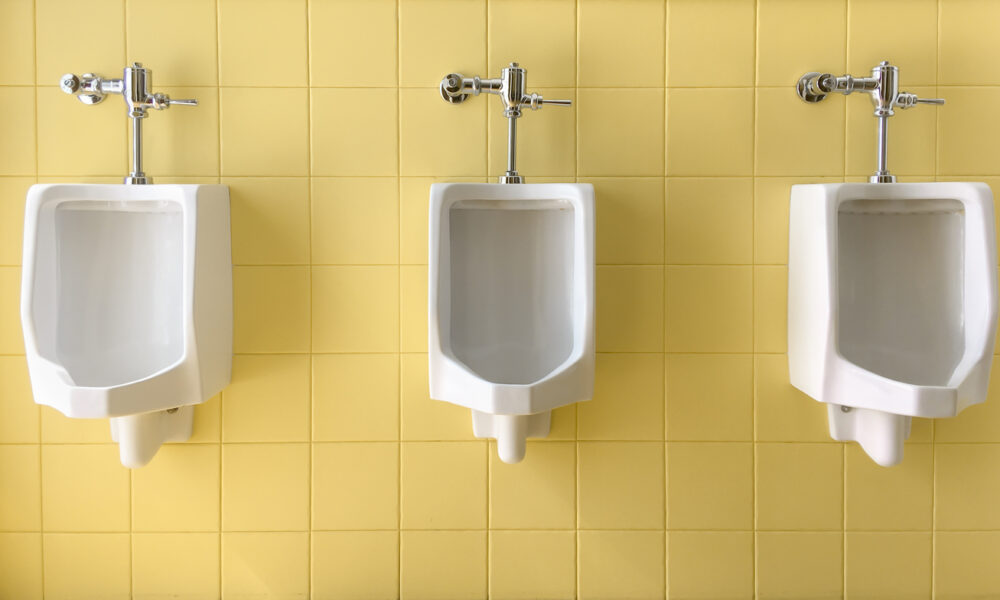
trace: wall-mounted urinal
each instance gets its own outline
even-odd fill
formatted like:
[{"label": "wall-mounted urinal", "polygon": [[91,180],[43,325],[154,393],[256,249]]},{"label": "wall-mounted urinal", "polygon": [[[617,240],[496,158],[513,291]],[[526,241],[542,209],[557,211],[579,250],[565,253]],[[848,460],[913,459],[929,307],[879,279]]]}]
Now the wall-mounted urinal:
[{"label": "wall-mounted urinal", "polygon": [[[230,380],[232,349],[232,284],[228,188],[220,185],[131,185],[151,182],[141,167],[141,127],[134,127],[136,147],[132,172],[124,185],[36,184],[29,191],[26,205],[21,313],[29,373],[35,401],[76,418],[110,418],[112,438],[119,444],[122,464],[137,468],[149,462],[163,442],[188,440],[192,432],[193,407],[220,391]],[[164,108],[174,101],[160,94],[151,102],[128,96],[128,90],[137,90],[147,97],[148,72],[136,65],[125,70],[125,81],[63,76],[64,89],[71,92],[82,90],[81,99],[89,105],[100,101],[105,93],[124,89],[136,126],[147,108]]]},{"label": "wall-mounted urinal", "polygon": [[992,195],[985,183],[896,183],[886,168],[886,125],[894,107],[906,108],[922,102],[913,95],[898,92],[896,67],[883,63],[874,69],[872,78],[807,74],[799,84],[799,94],[808,101],[819,101],[831,92],[871,91],[879,124],[879,166],[871,182],[792,186],[789,239],[788,354],[791,384],[817,400],[828,403],[829,428],[833,439],[857,441],[876,462],[887,467],[901,462],[912,417],[951,417],[969,405],[985,402],[997,323],[997,268]]},{"label": "wall-mounted urinal", "polygon": [[524,459],[527,437],[544,437],[549,433],[551,409],[592,398],[595,354],[594,327],[594,192],[590,184],[525,184],[516,170],[514,127],[522,105],[536,109],[549,101],[524,93],[524,70],[515,63],[504,69],[501,79],[483,80],[452,74],[443,79],[440,92],[448,102],[462,102],[470,92],[487,91],[501,95],[509,121],[508,168],[500,183],[517,185],[452,183],[431,186],[429,224],[429,373],[431,398],[471,408],[474,434],[481,438],[496,438],[499,457],[510,464]]}]

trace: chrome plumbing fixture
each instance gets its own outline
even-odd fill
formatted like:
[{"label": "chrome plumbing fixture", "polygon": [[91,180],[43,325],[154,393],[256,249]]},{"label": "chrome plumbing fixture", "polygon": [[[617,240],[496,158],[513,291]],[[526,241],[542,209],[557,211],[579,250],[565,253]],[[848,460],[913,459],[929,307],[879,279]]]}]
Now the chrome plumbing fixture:
[{"label": "chrome plumbing fixture", "polygon": [[872,69],[871,77],[863,77],[857,78],[850,75],[835,76],[830,73],[808,72],[799,79],[796,88],[797,93],[804,102],[814,103],[824,100],[828,94],[836,92],[846,95],[856,92],[869,92],[874,108],[874,115],[877,120],[877,172],[868,179],[872,183],[893,183],[897,179],[889,173],[887,166],[887,136],[888,118],[894,114],[893,108],[907,109],[920,104],[944,104],[946,100],[938,98],[918,98],[915,94],[899,91],[898,78],[898,68],[884,61]]},{"label": "chrome plumbing fixture", "polygon": [[194,99],[171,99],[167,94],[151,92],[151,70],[143,67],[141,63],[135,62],[130,66],[124,68],[122,79],[106,79],[91,73],[85,73],[79,77],[73,74],[66,74],[61,77],[60,88],[66,93],[76,95],[81,102],[90,105],[101,103],[107,94],[119,94],[124,97],[127,107],[127,114],[132,122],[132,168],[130,174],[124,178],[124,184],[151,184],[153,180],[142,171],[142,119],[146,118],[148,109],[163,110],[172,105],[196,106],[199,102]]},{"label": "chrome plumbing fixture", "polygon": [[458,73],[452,73],[445,76],[440,83],[439,89],[443,100],[453,104],[459,104],[468,99],[470,95],[478,95],[483,92],[499,95],[504,108],[504,115],[508,120],[507,172],[499,178],[499,183],[524,183],[524,177],[518,174],[516,167],[516,119],[521,117],[521,107],[528,107],[532,110],[538,110],[545,104],[561,106],[572,106],[572,100],[546,100],[537,93],[528,94],[525,88],[526,70],[514,62],[502,69],[500,78],[490,79],[482,79],[478,76],[467,78]]}]

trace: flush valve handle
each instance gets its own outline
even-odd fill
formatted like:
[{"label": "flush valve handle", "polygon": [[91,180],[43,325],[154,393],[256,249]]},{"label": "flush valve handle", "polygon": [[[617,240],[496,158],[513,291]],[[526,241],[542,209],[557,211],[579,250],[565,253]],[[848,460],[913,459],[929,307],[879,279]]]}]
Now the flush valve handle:
[{"label": "flush valve handle", "polygon": [[945,99],[941,98],[919,98],[916,94],[904,92],[900,92],[896,100],[896,105],[901,109],[905,109],[913,107],[918,104],[945,105]]}]

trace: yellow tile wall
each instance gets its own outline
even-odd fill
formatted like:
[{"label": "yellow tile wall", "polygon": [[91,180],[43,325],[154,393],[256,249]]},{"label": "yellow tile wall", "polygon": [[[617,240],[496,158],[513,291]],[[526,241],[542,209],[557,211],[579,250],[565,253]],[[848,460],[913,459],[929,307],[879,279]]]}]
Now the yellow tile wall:
[{"label": "yellow tile wall", "polygon": [[[793,182],[859,181],[873,169],[873,122],[862,96],[805,105],[792,92],[797,77],[810,69],[860,75],[884,57],[900,65],[902,88],[949,99],[946,106],[902,111],[892,121],[890,166],[903,180],[974,179],[1000,185],[1000,2],[978,0],[1,0],[0,10],[0,598],[546,598],[1000,598],[1000,382],[991,386],[991,401],[949,421],[915,422],[902,466],[878,468],[856,447],[829,440],[824,409],[788,386],[785,335],[788,191]],[[86,107],[57,90],[59,74],[90,71],[114,77],[132,59],[153,68],[156,89],[202,102],[150,116],[147,171],[160,182],[222,182],[231,189],[236,324],[233,384],[198,409],[193,440],[164,447],[150,465],[134,472],[121,468],[105,422],[70,421],[31,402],[17,316],[24,192],[35,181],[116,182],[127,170],[127,124],[120,98]],[[437,82],[447,72],[492,76],[511,59],[528,68],[530,89],[576,101],[572,108],[548,108],[521,120],[520,168],[530,181],[589,181],[597,190],[598,355],[595,399],[556,411],[549,439],[531,442],[523,464],[499,463],[492,443],[473,439],[467,410],[428,400],[426,345],[426,202],[433,181],[486,181],[502,171],[505,133],[495,97],[450,107],[438,98]]]}]

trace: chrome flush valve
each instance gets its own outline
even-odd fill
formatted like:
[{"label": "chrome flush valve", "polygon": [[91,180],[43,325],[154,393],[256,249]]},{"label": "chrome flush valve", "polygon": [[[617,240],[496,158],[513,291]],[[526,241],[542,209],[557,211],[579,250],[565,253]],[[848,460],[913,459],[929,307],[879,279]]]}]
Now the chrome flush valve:
[{"label": "chrome flush valve", "polygon": [[872,183],[895,183],[895,176],[891,175],[887,168],[887,134],[888,118],[894,115],[894,108],[906,109],[921,104],[941,105],[945,103],[944,99],[935,98],[931,99],[917,97],[915,94],[899,91],[898,78],[898,68],[883,60],[880,64],[872,69],[871,77],[856,78],[850,75],[835,76],[831,74],[813,72],[807,73],[800,78],[796,87],[797,94],[805,102],[814,103],[822,101],[831,93],[840,93],[846,95],[856,92],[865,92],[870,95],[877,121],[877,172],[868,179]]},{"label": "chrome flush valve", "polygon": [[142,119],[146,118],[148,109],[164,110],[173,105],[196,106],[199,102],[194,99],[171,99],[167,94],[151,92],[151,70],[143,67],[141,63],[135,62],[131,66],[124,68],[122,79],[105,79],[91,73],[86,73],[79,77],[73,74],[63,75],[60,80],[60,88],[66,93],[76,95],[81,102],[88,105],[99,104],[109,94],[121,94],[125,99],[128,117],[132,120],[132,171],[123,181],[127,184],[150,184],[153,180],[142,171]]},{"label": "chrome flush valve", "polygon": [[522,107],[538,110],[545,104],[564,106],[572,106],[572,100],[547,100],[537,93],[527,94],[526,89],[526,70],[513,62],[503,69],[500,77],[493,79],[482,79],[478,76],[467,78],[458,73],[452,73],[445,76],[440,83],[439,90],[443,100],[453,104],[463,103],[471,95],[478,96],[483,91],[500,96],[504,109],[504,115],[508,120],[508,152],[506,173],[499,178],[499,183],[524,183],[524,178],[516,171],[516,119],[522,115]]}]

